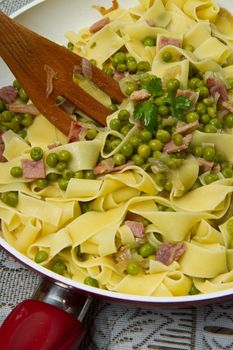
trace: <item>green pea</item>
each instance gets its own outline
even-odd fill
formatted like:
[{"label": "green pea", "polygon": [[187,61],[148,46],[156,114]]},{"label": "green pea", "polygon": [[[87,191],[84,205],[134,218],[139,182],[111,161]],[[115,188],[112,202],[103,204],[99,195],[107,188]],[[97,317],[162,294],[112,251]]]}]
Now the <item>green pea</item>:
[{"label": "green pea", "polygon": [[3,202],[7,205],[12,207],[16,207],[18,203],[18,192],[12,191],[7,192],[3,193],[1,198]]},{"label": "green pea", "polygon": [[165,105],[161,105],[163,106],[159,106],[158,110],[159,114],[163,116],[167,116],[169,113],[169,107]]},{"label": "green pea", "polygon": [[211,98],[204,98],[203,101],[204,104],[209,107],[213,105],[214,104],[214,100]]},{"label": "green pea", "polygon": [[127,125],[123,125],[120,130],[120,133],[123,135],[127,135],[131,127],[129,124],[125,124]]},{"label": "green pea", "polygon": [[226,157],[224,153],[220,151],[217,151],[216,154],[216,160],[218,163],[222,163],[226,161]]},{"label": "green pea", "polygon": [[109,107],[109,109],[113,112],[117,111],[118,108],[117,107],[113,102]]},{"label": "green pea", "polygon": [[16,177],[21,177],[23,173],[23,171],[21,167],[17,166],[13,167],[12,167],[10,171],[11,176]]},{"label": "green pea", "polygon": [[165,62],[171,62],[173,58],[172,53],[169,51],[164,51],[161,56],[162,60]]},{"label": "green pea", "polygon": [[125,63],[126,59],[126,55],[125,53],[120,51],[121,52],[117,52],[114,56],[118,61],[118,63]]},{"label": "green pea", "polygon": [[98,281],[94,278],[93,278],[90,276],[86,277],[84,280],[84,284],[89,285],[89,286],[98,288],[99,286]]},{"label": "green pea", "polygon": [[196,91],[197,92],[198,92],[200,97],[203,98],[207,98],[209,95],[209,91],[208,87],[204,86],[201,86],[197,88]]},{"label": "green pea", "polygon": [[132,158],[132,162],[133,161],[135,165],[140,166],[142,166],[144,163],[144,158],[138,154],[134,154]]},{"label": "green pea", "polygon": [[145,61],[142,61],[138,62],[137,66],[137,70],[140,72],[147,72],[151,70],[151,67],[149,62]]},{"label": "green pea", "polygon": [[68,179],[65,179],[62,177],[58,179],[58,184],[60,189],[64,191],[66,190],[68,185],[69,181]]},{"label": "green pea", "polygon": [[52,152],[48,154],[46,160],[47,165],[51,167],[55,167],[57,165],[58,161],[58,155],[54,152]]},{"label": "green pea", "polygon": [[131,136],[129,140],[129,143],[133,145],[132,146],[136,149],[138,148],[141,143],[141,139],[140,141],[139,137],[135,136]]},{"label": "green pea", "polygon": [[126,72],[128,67],[127,66],[125,63],[121,63],[117,64],[116,70],[119,72],[123,72],[122,73]]},{"label": "green pea", "polygon": [[128,55],[130,56],[126,56],[126,63],[131,62],[136,62],[136,59],[132,56]]},{"label": "green pea", "polygon": [[169,81],[168,79],[167,86],[167,90],[172,92],[177,90],[180,86],[180,81],[177,79],[170,79]]},{"label": "green pea", "polygon": [[196,295],[200,293],[200,292],[196,287],[193,282],[192,284],[188,294],[191,295]]},{"label": "green pea", "polygon": [[25,114],[23,119],[22,120],[21,124],[27,128],[32,125],[33,121],[34,120],[32,116],[28,114]]},{"label": "green pea", "polygon": [[121,153],[127,158],[131,157],[133,153],[134,149],[133,151],[133,147],[130,143],[126,143],[122,145],[121,149]]},{"label": "green pea", "polygon": [[86,170],[84,173],[84,178],[87,179],[95,179],[96,177],[93,171],[94,170]]},{"label": "green pea", "polygon": [[18,91],[21,87],[18,80],[15,79],[13,82],[13,87],[17,89]]},{"label": "green pea", "polygon": [[197,79],[196,82],[196,87],[197,89],[204,86],[204,81],[200,79]]},{"label": "green pea", "polygon": [[13,116],[11,112],[7,110],[4,110],[1,114],[1,121],[6,122],[10,122]]},{"label": "green pea", "polygon": [[20,88],[19,91],[19,96],[20,100],[24,103],[27,103],[29,99],[28,95],[27,94],[23,88]]},{"label": "green pea", "polygon": [[221,121],[217,118],[212,118],[209,123],[209,125],[211,125],[215,127],[217,129],[221,129],[222,125],[221,126]]},{"label": "green pea", "polygon": [[197,83],[198,79],[195,77],[191,79],[190,79],[188,83],[188,86],[193,90],[195,90],[197,87]]},{"label": "green pea", "polygon": [[176,134],[172,136],[173,140],[173,141],[176,146],[179,146],[183,144],[183,136],[180,134]]},{"label": "green pea", "polygon": [[72,178],[73,176],[74,178],[74,172],[70,169],[64,169],[62,173],[63,178],[68,180]]},{"label": "green pea", "polygon": [[208,161],[214,161],[216,153],[214,147],[210,146],[206,146],[205,148],[204,146],[203,153],[203,158]]},{"label": "green pea", "polygon": [[156,39],[152,37],[145,37],[143,41],[144,46],[148,46],[152,47],[156,45]]},{"label": "green pea", "polygon": [[154,180],[157,185],[161,187],[163,187],[165,185],[166,179],[165,175],[164,174],[159,172],[160,173],[155,174],[154,176]]},{"label": "green pea", "polygon": [[117,118],[115,118],[111,120],[109,125],[112,130],[120,131],[119,130],[121,129],[122,125],[119,119]]},{"label": "green pea", "polygon": [[39,189],[43,189],[47,187],[48,185],[48,179],[44,178],[46,179],[37,179],[36,181],[36,185]]},{"label": "green pea", "polygon": [[47,175],[47,179],[52,182],[57,181],[59,177],[59,175],[55,173],[50,173]]},{"label": "green pea", "polygon": [[108,75],[111,76],[113,76],[114,71],[113,70],[111,67],[106,66],[103,68],[103,72]]},{"label": "green pea", "polygon": [[119,153],[116,153],[113,157],[114,160],[116,165],[118,165],[116,166],[122,165],[126,162],[126,158],[123,154]]},{"label": "green pea", "polygon": [[43,250],[41,250],[37,252],[35,256],[35,262],[39,264],[43,262],[48,259],[48,255],[49,256],[47,252]]},{"label": "green pea", "polygon": [[186,115],[186,119],[187,123],[191,123],[196,121],[199,120],[199,114],[196,112],[190,112]]},{"label": "green pea", "polygon": [[25,129],[20,129],[22,130],[17,131],[17,133],[20,137],[24,139],[26,137],[27,133]]},{"label": "green pea", "polygon": [[135,91],[138,89],[138,86],[136,81],[132,80],[128,82],[127,81],[125,92],[126,95],[129,96]]},{"label": "green pea", "polygon": [[95,138],[97,135],[97,130],[95,129],[88,129],[86,133],[86,136],[87,140],[91,140],[95,139]]},{"label": "green pea", "polygon": [[20,127],[23,119],[23,116],[18,114],[14,114],[14,115],[11,121],[14,123],[15,123],[19,124]]},{"label": "green pea", "polygon": [[232,219],[228,221],[226,227],[229,234],[229,235],[233,236],[233,219]]},{"label": "green pea", "polygon": [[193,151],[194,156],[198,157],[202,157],[203,153],[203,147],[201,146],[194,146]]},{"label": "green pea", "polygon": [[183,49],[190,52],[192,52],[196,49],[190,44],[186,44]]},{"label": "green pea", "polygon": [[233,78],[231,77],[232,78],[228,78],[227,80],[232,90],[233,86]]},{"label": "green pea", "polygon": [[202,102],[201,102],[197,104],[196,107],[196,112],[201,115],[205,114],[207,109],[206,105]]},{"label": "green pea", "polygon": [[227,115],[224,122],[225,126],[225,127],[230,128],[232,128],[233,126],[233,114],[231,113]]},{"label": "green pea", "polygon": [[63,170],[67,168],[67,163],[65,162],[58,162],[55,167],[56,170],[61,173],[62,171],[63,173]]},{"label": "green pea", "polygon": [[217,174],[213,173],[208,173],[210,174],[206,174],[204,178],[205,183],[207,184],[211,184],[213,182],[217,181],[219,178]]},{"label": "green pea", "polygon": [[169,180],[167,180],[164,186],[164,190],[168,192],[171,192],[172,188],[172,182]]},{"label": "green pea", "polygon": [[155,250],[155,249],[150,243],[146,243],[142,245],[139,249],[139,253],[141,256],[145,258],[149,256],[154,254]]},{"label": "green pea", "polygon": [[74,175],[74,178],[79,179],[83,179],[84,177],[84,172],[81,170],[77,171],[76,171]]},{"label": "green pea", "polygon": [[128,63],[127,61],[127,66],[129,73],[136,73],[137,69],[137,62],[135,61],[129,61]]},{"label": "green pea", "polygon": [[111,150],[113,150],[117,147],[118,147],[121,142],[121,140],[119,139],[114,139],[111,143]]},{"label": "green pea", "polygon": [[216,133],[217,132],[217,128],[210,124],[206,124],[208,125],[205,125],[204,130],[205,133]]},{"label": "green pea", "polygon": [[6,108],[6,107],[5,103],[1,100],[0,101],[0,113],[2,113]]},{"label": "green pea", "polygon": [[221,169],[223,170],[221,171],[223,176],[226,178],[230,178],[233,177],[233,170],[229,168],[223,168],[225,169]]},{"label": "green pea", "polygon": [[42,159],[43,157],[43,152],[42,148],[38,147],[33,147],[30,152],[30,155],[33,160],[38,161]]},{"label": "green pea", "polygon": [[56,263],[55,261],[51,267],[51,270],[56,273],[62,275],[63,275],[66,270],[66,266],[64,262],[61,260],[57,260]]},{"label": "green pea", "polygon": [[167,166],[172,169],[176,169],[177,168],[177,164],[176,159],[172,158],[168,158],[166,162]]},{"label": "green pea", "polygon": [[138,153],[142,158],[147,159],[151,154],[151,150],[150,146],[146,144],[143,144],[139,146],[138,149]]},{"label": "green pea", "polygon": [[61,162],[68,162],[70,161],[72,157],[71,153],[67,150],[62,150],[58,152],[58,160]]},{"label": "green pea", "polygon": [[127,266],[126,270],[129,275],[137,275],[139,273],[140,269],[141,269],[139,264],[136,262],[132,261],[128,263]]},{"label": "green pea", "polygon": [[155,159],[159,159],[157,160],[161,159],[162,155],[162,152],[157,150],[153,152],[153,158]]},{"label": "green pea", "polygon": [[128,110],[124,109],[123,109],[119,111],[118,114],[118,119],[122,122],[128,122],[129,120],[130,114]]},{"label": "green pea", "polygon": [[168,131],[164,130],[160,129],[162,130],[158,130],[156,134],[156,138],[163,143],[167,143],[171,138],[171,136]]},{"label": "green pea", "polygon": [[216,116],[216,108],[214,107],[207,107],[207,112],[211,118],[215,118]]},{"label": "green pea", "polygon": [[161,141],[156,139],[152,139],[149,143],[149,145],[151,149],[153,152],[156,151],[161,151],[163,147],[163,145]]},{"label": "green pea", "polygon": [[200,118],[200,120],[203,124],[207,125],[205,124],[208,124],[210,120],[210,116],[206,113],[204,114],[202,114]]},{"label": "green pea", "polygon": [[148,130],[144,129],[140,131],[139,134],[140,135],[138,135],[142,142],[149,142],[152,138],[152,133]]},{"label": "green pea", "polygon": [[68,50],[73,51],[74,47],[74,44],[72,42],[68,42],[67,45]]},{"label": "green pea", "polygon": [[165,105],[165,100],[163,96],[159,97],[157,97],[154,102],[155,102],[156,106],[159,107]]}]

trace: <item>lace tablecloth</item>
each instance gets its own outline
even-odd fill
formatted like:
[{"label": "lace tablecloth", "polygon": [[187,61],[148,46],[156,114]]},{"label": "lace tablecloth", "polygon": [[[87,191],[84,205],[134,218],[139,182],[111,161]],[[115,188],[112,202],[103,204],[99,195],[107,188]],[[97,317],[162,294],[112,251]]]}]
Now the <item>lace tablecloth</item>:
[{"label": "lace tablecloth", "polygon": [[[233,301],[229,301],[212,305],[197,308],[173,309],[160,308],[148,309],[143,309],[110,303],[98,302],[94,302],[86,318],[86,324],[88,328],[88,333],[80,348],[82,350],[150,350],[154,349],[169,350],[226,350],[233,349],[233,314],[232,316]],[[10,257],[4,252],[0,250],[0,324],[16,304],[25,299],[31,297],[35,288],[40,280],[38,276],[25,268]],[[0,9],[9,14],[30,2],[30,0],[0,0]],[[216,332],[218,329],[221,333]]]}]

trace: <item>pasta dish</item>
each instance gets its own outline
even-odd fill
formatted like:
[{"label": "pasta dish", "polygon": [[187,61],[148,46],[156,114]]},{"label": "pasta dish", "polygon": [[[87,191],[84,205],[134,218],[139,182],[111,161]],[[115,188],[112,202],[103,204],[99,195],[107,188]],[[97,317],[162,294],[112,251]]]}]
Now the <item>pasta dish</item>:
[{"label": "pasta dish", "polygon": [[[232,217],[233,163],[233,16],[212,0],[139,0],[136,6],[128,9],[121,7],[113,0],[111,9],[95,6],[102,16],[100,20],[77,32],[66,32],[67,49],[82,56],[82,65],[74,67],[73,81],[106,106],[112,109],[112,114],[108,116],[105,128],[99,125],[61,96],[57,96],[57,104],[74,119],[68,137],[55,128],[33,105],[16,79],[11,86],[0,88],[0,213],[2,237],[13,247],[37,263],[59,274],[81,283],[116,292],[147,296],[168,297],[210,293],[233,288],[233,221]],[[119,106],[91,82],[93,64],[118,81],[125,98]],[[56,73],[46,67],[48,87],[45,96],[51,92]]]}]

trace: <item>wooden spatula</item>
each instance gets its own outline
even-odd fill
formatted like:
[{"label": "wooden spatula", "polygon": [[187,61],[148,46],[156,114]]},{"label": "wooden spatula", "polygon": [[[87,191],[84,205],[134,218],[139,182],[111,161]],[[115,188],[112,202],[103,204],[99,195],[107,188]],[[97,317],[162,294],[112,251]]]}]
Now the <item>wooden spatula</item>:
[{"label": "wooden spatula", "polygon": [[[72,121],[69,115],[56,105],[56,96],[63,96],[72,102],[81,110],[101,124],[105,125],[107,116],[113,112],[111,110],[100,103],[77,85],[72,80],[74,69],[82,66],[83,58],[71,52],[67,49],[35,33],[14,21],[0,11],[0,55],[40,112],[46,117],[60,130],[65,134],[68,135]],[[124,96],[120,89],[118,82],[113,79],[92,64],[91,69],[91,80],[101,89],[117,102],[121,102],[124,98]],[[46,98],[47,80],[46,66],[56,73],[56,79],[53,80],[53,88],[51,93]]]}]

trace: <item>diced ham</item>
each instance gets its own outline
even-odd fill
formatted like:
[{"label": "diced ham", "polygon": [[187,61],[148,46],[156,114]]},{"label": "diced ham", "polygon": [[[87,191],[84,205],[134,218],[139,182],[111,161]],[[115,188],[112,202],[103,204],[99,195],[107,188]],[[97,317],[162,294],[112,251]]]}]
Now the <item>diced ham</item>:
[{"label": "diced ham", "polygon": [[50,150],[55,148],[61,145],[60,143],[53,143],[55,144],[51,144],[46,147]]},{"label": "diced ham", "polygon": [[198,157],[196,158],[200,167],[202,167],[202,170],[205,172],[212,170],[213,166],[214,166],[214,162],[208,161],[201,157]]},{"label": "diced ham", "polygon": [[6,159],[3,154],[5,147],[6,146],[2,143],[0,143],[0,162],[5,162],[6,160]]},{"label": "diced ham", "polygon": [[130,100],[133,101],[142,101],[146,100],[151,97],[151,95],[146,89],[143,89],[135,91],[130,95]]},{"label": "diced ham", "polygon": [[46,87],[46,98],[48,98],[48,97],[53,91],[53,80],[58,78],[56,73],[49,65],[45,64],[44,67],[44,69],[46,73],[46,80],[47,78]]},{"label": "diced ham", "polygon": [[216,164],[213,168],[213,172],[215,173],[219,173],[221,170],[221,165],[220,164]]},{"label": "diced ham", "polygon": [[176,261],[185,253],[186,249],[184,242],[180,242],[176,243],[166,242],[167,243],[162,243],[159,247],[156,254],[156,259],[166,265],[170,265],[173,261]]},{"label": "diced ham", "polygon": [[35,116],[39,114],[39,110],[32,104],[14,103],[8,105],[9,109],[11,112],[20,113],[26,113]]},{"label": "diced ham", "polygon": [[35,161],[33,160],[23,159],[21,160],[21,164],[23,171],[23,178],[28,179],[37,179],[44,178],[46,177],[45,168],[43,160]]},{"label": "diced ham", "polygon": [[168,45],[172,45],[178,47],[178,48],[182,48],[182,40],[175,38],[168,37],[162,36],[161,37],[159,43],[159,49],[160,49]]},{"label": "diced ham", "polygon": [[199,127],[199,123],[198,121],[194,121],[194,122],[189,123],[182,125],[184,126],[177,127],[173,134],[181,134],[181,135],[193,132],[195,130]]},{"label": "diced ham", "polygon": [[230,103],[226,101],[225,100],[222,104],[222,108],[223,107],[228,111],[231,113],[233,113],[233,105]]},{"label": "diced ham", "polygon": [[85,128],[78,123],[79,122],[73,121],[72,121],[70,129],[68,136],[68,141],[69,143],[79,141],[85,139],[86,132],[86,128]]},{"label": "diced ham", "polygon": [[134,236],[134,237],[139,238],[143,238],[145,234],[144,230],[144,226],[142,222],[126,220],[124,223],[129,227],[132,232]]},{"label": "diced ham", "polygon": [[118,262],[129,261],[131,258],[131,253],[129,248],[125,246],[121,246],[116,254],[116,261]]},{"label": "diced ham", "polygon": [[126,216],[126,220],[141,222],[142,222],[143,218],[141,215],[135,213],[129,212],[127,212]]},{"label": "diced ham", "polygon": [[90,61],[84,58],[82,58],[81,65],[81,69],[83,76],[87,79],[91,80],[92,78],[92,73],[93,75],[92,69],[92,65]]},{"label": "diced ham", "polygon": [[103,28],[108,24],[110,23],[110,21],[109,17],[105,17],[100,20],[92,24],[92,25],[89,29],[92,34],[93,32],[93,34],[97,32]]},{"label": "diced ham", "polygon": [[101,163],[98,164],[94,167],[93,172],[96,176],[99,175],[108,174],[120,171],[124,169],[130,165],[133,165],[133,161],[129,161],[121,165],[117,166],[112,168],[111,166],[111,168],[105,164],[101,164]]},{"label": "diced ham", "polygon": [[183,142],[180,146],[176,146],[173,141],[174,140],[171,140],[164,145],[163,150],[164,152],[171,153],[175,153],[179,152],[188,148],[190,143],[192,139],[192,134],[188,134],[183,138]]},{"label": "diced ham", "polygon": [[110,158],[103,160],[94,167],[93,172],[96,175],[101,175],[105,174],[114,169],[115,162],[111,156]]},{"label": "diced ham", "polygon": [[209,77],[207,80],[207,85],[210,91],[211,96],[213,96],[216,100],[216,96],[218,97],[220,103],[222,103],[229,100],[228,94],[226,88],[224,85],[218,78],[214,77]]},{"label": "diced ham", "polygon": [[184,90],[178,89],[176,93],[176,96],[182,96],[192,101],[192,107],[196,105],[197,102],[199,97],[199,93],[197,92],[195,92],[191,90]]},{"label": "diced ham", "polygon": [[16,101],[17,97],[18,97],[18,93],[17,89],[11,86],[6,86],[1,88],[0,89],[0,100],[8,104],[10,104]]}]

